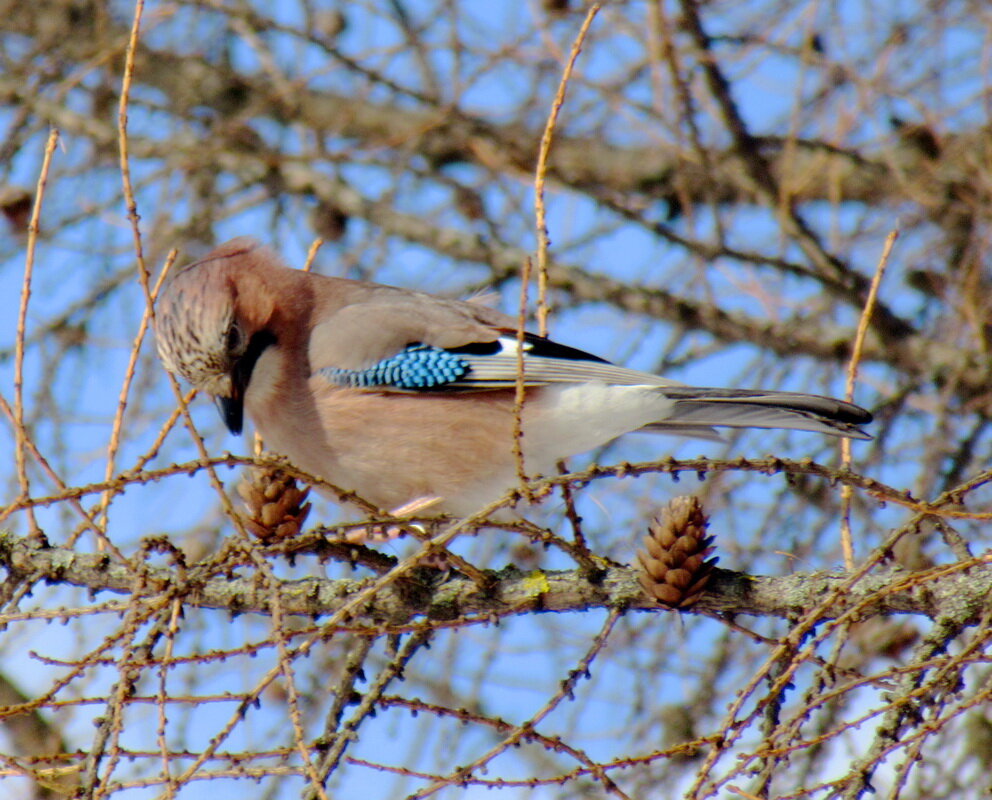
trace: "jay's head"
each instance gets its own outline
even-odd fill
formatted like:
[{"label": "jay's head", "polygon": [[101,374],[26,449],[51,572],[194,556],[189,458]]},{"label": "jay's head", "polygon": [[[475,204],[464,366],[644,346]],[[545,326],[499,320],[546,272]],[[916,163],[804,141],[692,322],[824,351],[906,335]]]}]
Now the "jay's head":
[{"label": "jay's head", "polygon": [[264,324],[264,304],[256,301],[257,292],[245,292],[254,287],[253,273],[265,267],[263,249],[250,240],[233,240],[200,261],[183,268],[173,277],[158,300],[155,328],[159,356],[168,370],[185,378],[196,388],[213,396],[226,426],[236,435],[242,431],[244,397],[258,358],[267,347],[275,343],[275,336]]}]

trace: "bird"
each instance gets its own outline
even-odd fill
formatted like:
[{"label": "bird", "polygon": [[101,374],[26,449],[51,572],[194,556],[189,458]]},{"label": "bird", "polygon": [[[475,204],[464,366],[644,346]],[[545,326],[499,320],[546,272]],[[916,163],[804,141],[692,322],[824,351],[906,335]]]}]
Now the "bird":
[{"label": "bird", "polygon": [[[269,451],[286,457],[293,465],[382,509],[396,509],[427,500],[432,515],[469,516],[521,484],[513,437],[518,430],[525,474],[552,475],[561,459],[596,448],[634,430],[719,440],[715,427],[793,429],[855,439],[871,439],[860,427],[872,421],[870,412],[852,403],[823,396],[782,391],[695,387],[611,363],[600,357],[529,332],[518,335],[518,320],[482,303],[450,299],[419,291],[288,268],[272,249],[247,236],[226,242],[199,260],[176,271],[161,292],[155,312],[156,348],[165,367],[215,399],[225,426],[234,434],[241,434],[247,414]],[[515,421],[515,396],[521,362],[524,392],[519,421]]]}]

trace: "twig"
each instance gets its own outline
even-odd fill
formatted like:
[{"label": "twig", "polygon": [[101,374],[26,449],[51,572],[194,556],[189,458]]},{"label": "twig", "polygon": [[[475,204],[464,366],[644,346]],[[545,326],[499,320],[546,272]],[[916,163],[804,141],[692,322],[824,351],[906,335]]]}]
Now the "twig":
[{"label": "twig", "polygon": [[[26,439],[26,446],[43,471],[47,474],[59,491],[63,493],[75,491],[66,484],[39,450],[33,441]],[[80,495],[66,498],[71,507],[82,517],[82,527],[93,531],[97,538],[103,537],[103,533],[91,515],[82,505],[79,501]],[[33,503],[20,504],[16,501],[0,512],[0,525],[6,520],[10,514],[22,507],[30,509],[34,507]],[[0,411],[14,423],[14,414],[6,400],[0,395]],[[121,563],[126,563],[126,558],[111,543],[107,542],[110,551],[118,558]],[[71,537],[67,546],[73,546],[76,537]]]},{"label": "twig", "polygon": [[[594,3],[590,8],[574,42],[543,132],[536,166],[535,183],[535,210],[538,245],[537,252],[538,286],[537,317],[539,335],[547,336],[548,303],[547,299],[548,277],[548,254],[549,240],[546,218],[545,194],[544,189],[550,151],[556,123],[565,99],[567,87],[583,42],[600,7],[599,3]],[[531,264],[530,258],[524,258],[521,280],[519,320],[517,334],[517,372],[515,386],[513,432],[513,452],[518,477],[523,495],[528,502],[533,502],[533,496],[526,473],[523,451],[523,428],[522,419],[526,388],[524,364],[524,337]]]},{"label": "twig", "polygon": [[162,759],[162,774],[166,784],[165,800],[171,800],[175,797],[178,786],[171,773],[167,736],[167,704],[169,697],[167,686],[168,673],[173,657],[175,639],[179,628],[179,622],[183,609],[181,598],[177,596],[173,600],[168,625],[164,635],[165,639],[165,648],[159,669],[159,683],[156,701],[158,712],[157,741]]},{"label": "twig", "polygon": [[322,792],[322,785],[340,762],[347,748],[355,738],[355,733],[362,722],[374,714],[385,690],[392,681],[402,678],[404,669],[415,654],[422,648],[429,644],[433,632],[430,627],[425,626],[415,632],[382,669],[374,682],[363,695],[354,713],[333,739],[319,766],[321,783],[309,789],[304,795],[305,800],[313,800],[315,788]]},{"label": "twig", "polygon": [[[310,785],[307,795],[311,798],[316,797],[320,800],[329,800],[320,776],[310,756],[304,725],[300,711],[299,693],[296,687],[296,679],[292,664],[293,658],[284,622],[284,615],[277,584],[271,582],[269,594],[272,605],[272,634],[277,646],[278,658],[278,665],[283,674],[290,719],[293,731],[293,740],[302,763],[304,772]],[[266,582],[270,581],[271,575],[266,575]]]},{"label": "twig", "polygon": [[567,61],[545,126],[540,145],[535,174],[535,209],[537,236],[538,301],[537,310],[538,334],[547,337],[548,304],[547,299],[548,277],[548,250],[550,242],[546,221],[545,192],[545,182],[548,166],[548,161],[556,124],[565,99],[567,87],[572,75],[575,63],[593,21],[601,7],[600,3],[592,3],[573,44]]},{"label": "twig", "polygon": [[[128,105],[144,4],[144,0],[136,0],[134,15],[127,46],[118,113],[118,130],[119,160],[124,198],[133,235],[139,282],[145,297],[146,307],[124,379],[107,454],[107,477],[113,474],[121,427],[140,346],[150,320],[154,318],[154,297],[149,285],[149,277],[144,258],[139,218],[130,172],[127,128],[128,120]],[[108,493],[101,498],[99,525],[102,531],[106,530],[108,509],[112,496]],[[104,547],[104,537],[97,537],[98,550]]]},{"label": "twig", "polygon": [[[46,144],[28,231],[28,239],[17,326],[15,346],[14,383],[14,412],[15,460],[21,496],[24,500],[30,496],[30,486],[26,464],[27,433],[24,427],[23,374],[27,311],[31,294],[31,285],[42,203],[54,152],[59,136],[58,130],[52,127]],[[32,532],[40,532],[33,510],[29,509],[28,515]]]},{"label": "twig", "polygon": [[526,384],[524,350],[526,328],[527,300],[531,268],[531,257],[525,257],[522,266],[520,300],[516,338],[516,370],[514,392],[512,447],[517,476],[523,497],[529,502],[534,501],[526,471],[523,450],[523,408],[526,396]]},{"label": "twig", "polygon": [[[850,361],[848,367],[845,400],[852,401],[864,343],[875,307],[881,281],[885,271],[891,251],[898,236],[898,229],[894,229],[887,236],[879,262],[869,288],[869,292],[857,328]],[[846,484],[841,487],[841,541],[844,560],[846,569],[851,570],[855,567],[850,518],[852,495],[852,488]],[[841,468],[849,468],[852,461],[851,440],[844,437],[841,441]]]},{"label": "twig", "polygon": [[[152,305],[146,304],[143,312],[138,331],[133,342],[119,397],[107,451],[107,462],[105,472],[105,480],[110,481],[116,471],[116,458],[119,448],[125,414],[142,345],[152,320]],[[99,510],[100,514],[98,525],[102,534],[106,535],[110,503],[116,493],[109,491],[102,494]],[[151,303],[156,298],[164,280],[172,265],[177,251],[172,250],[150,294]],[[98,548],[102,549],[104,537],[98,537]]]},{"label": "twig", "polygon": [[[610,634],[624,612],[614,607],[589,649],[569,675],[568,679],[561,682],[560,689],[545,704],[542,708],[529,719],[518,726],[500,742],[470,764],[458,768],[449,775],[410,795],[409,800],[424,798],[432,795],[447,786],[459,784],[499,755],[517,744],[528,735],[567,698],[573,697],[574,689],[580,678],[588,677],[591,664],[605,646]],[[629,796],[620,789],[606,774],[601,765],[594,763],[591,771],[602,784],[606,793],[629,800]]]},{"label": "twig", "polygon": [[308,251],[302,271],[307,272],[311,272],[317,253],[324,243],[324,238],[317,237],[312,243]]}]

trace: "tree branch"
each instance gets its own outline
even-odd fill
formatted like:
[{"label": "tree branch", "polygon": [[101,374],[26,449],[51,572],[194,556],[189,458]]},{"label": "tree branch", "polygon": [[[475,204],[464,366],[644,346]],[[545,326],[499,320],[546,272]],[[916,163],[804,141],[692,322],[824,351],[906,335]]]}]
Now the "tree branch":
[{"label": "tree branch", "polygon": [[[440,574],[429,568],[378,593],[355,622],[405,624],[419,617],[445,621],[478,615],[490,618],[544,611],[577,611],[621,607],[646,610],[661,610],[640,589],[634,567],[613,565],[593,580],[578,570],[526,573],[511,565],[493,574],[496,582],[488,593],[468,578],[456,577],[435,583]],[[0,532],[0,565],[14,575],[123,594],[160,595],[167,592],[196,607],[270,614],[273,594],[251,576],[213,577],[200,581],[171,569],[144,565],[137,581],[132,569],[114,562],[105,554],[81,553]],[[897,567],[879,567],[845,592],[825,618],[833,618],[857,606],[859,618],[895,614],[920,614],[934,619],[947,615],[971,620],[988,607],[992,592],[992,565],[982,558],[914,573]],[[815,606],[850,577],[840,572],[799,573],[779,577],[757,576],[717,569],[705,594],[692,611],[789,617]],[[278,600],[283,613],[313,616],[333,614],[366,584],[364,580],[305,578],[278,582]]]}]

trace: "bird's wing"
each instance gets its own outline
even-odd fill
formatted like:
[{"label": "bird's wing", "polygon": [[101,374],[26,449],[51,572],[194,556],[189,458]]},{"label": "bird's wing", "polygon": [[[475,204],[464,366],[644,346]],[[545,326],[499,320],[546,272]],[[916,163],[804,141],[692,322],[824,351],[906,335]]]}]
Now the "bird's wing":
[{"label": "bird's wing", "polygon": [[597,382],[624,385],[677,386],[683,385],[646,373],[620,367],[591,354],[527,333],[520,347],[511,317],[477,304],[449,301],[418,293],[396,290],[389,292],[377,291],[370,299],[344,306],[331,314],[312,330],[309,351],[312,372],[335,384],[378,391],[458,391],[515,387],[522,360],[525,386]]}]

